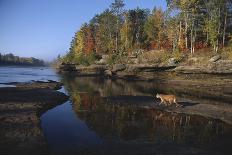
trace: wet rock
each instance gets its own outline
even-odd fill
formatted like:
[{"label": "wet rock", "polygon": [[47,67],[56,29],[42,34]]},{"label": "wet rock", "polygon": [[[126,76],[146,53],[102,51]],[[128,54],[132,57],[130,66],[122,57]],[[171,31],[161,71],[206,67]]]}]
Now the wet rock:
[{"label": "wet rock", "polygon": [[110,77],[112,76],[112,72],[109,70],[105,70],[104,73],[105,76]]},{"label": "wet rock", "polygon": [[45,82],[47,81],[35,81],[22,83],[16,82],[8,83],[5,85],[14,85],[19,88],[26,88],[30,89],[34,88],[34,89],[38,88],[42,88],[51,89],[58,90],[62,88],[62,83],[50,80],[49,81]]},{"label": "wet rock", "polygon": [[211,58],[210,58],[209,62],[215,62],[221,59],[221,57],[222,56],[218,55],[216,56],[215,56]]}]

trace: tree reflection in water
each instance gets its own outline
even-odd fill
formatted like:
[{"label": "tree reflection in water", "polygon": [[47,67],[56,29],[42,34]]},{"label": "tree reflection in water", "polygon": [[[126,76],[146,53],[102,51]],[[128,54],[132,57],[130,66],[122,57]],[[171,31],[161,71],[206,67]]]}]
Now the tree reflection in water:
[{"label": "tree reflection in water", "polygon": [[[230,126],[220,121],[208,119],[200,116],[188,115],[164,112],[153,108],[148,108],[145,106],[141,106],[132,103],[144,102],[144,96],[150,97],[154,92],[146,92],[142,89],[147,85],[153,85],[150,83],[141,82],[141,85],[131,83],[127,85],[121,81],[102,80],[95,78],[64,78],[63,81],[67,90],[70,94],[73,104],[73,108],[77,116],[81,119],[94,131],[107,142],[117,142],[158,143],[168,143],[188,145],[188,146],[202,148],[213,148],[217,145],[224,147],[218,149],[220,150],[224,148],[229,149],[228,145],[231,143],[232,131]],[[123,96],[130,96],[130,100],[128,102],[126,97],[122,100],[118,100],[119,96]],[[139,100],[138,96],[143,96],[142,100]],[[231,141],[227,141],[229,137]]]}]

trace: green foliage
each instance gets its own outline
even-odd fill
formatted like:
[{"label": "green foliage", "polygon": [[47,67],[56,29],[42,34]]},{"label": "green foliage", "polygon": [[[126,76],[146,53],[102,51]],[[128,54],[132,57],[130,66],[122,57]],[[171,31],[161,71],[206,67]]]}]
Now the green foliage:
[{"label": "green foliage", "polygon": [[111,65],[116,63],[119,57],[118,55],[114,53],[114,54],[109,55],[109,59],[107,60],[107,64],[110,64]]},{"label": "green foliage", "polygon": [[174,58],[179,62],[184,58],[184,56],[182,52],[180,50],[176,49],[177,50],[173,51],[172,56]]},{"label": "green foliage", "polygon": [[232,44],[229,45],[229,46],[222,49],[221,51],[221,55],[226,59],[232,60]]},{"label": "green foliage", "polygon": [[66,55],[66,56],[62,58],[62,62],[67,64],[68,63],[74,64],[78,64],[87,66],[93,64],[95,62],[96,58],[94,53],[88,54],[89,55],[85,54],[84,54],[81,52],[77,53],[70,53]]}]

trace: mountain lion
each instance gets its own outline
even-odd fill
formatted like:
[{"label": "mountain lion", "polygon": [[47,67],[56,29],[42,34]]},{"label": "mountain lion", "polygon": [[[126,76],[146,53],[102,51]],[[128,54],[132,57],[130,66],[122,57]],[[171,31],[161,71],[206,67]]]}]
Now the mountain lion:
[{"label": "mountain lion", "polygon": [[175,95],[170,95],[158,94],[157,93],[156,98],[160,98],[161,100],[162,101],[158,104],[161,105],[162,103],[166,105],[166,106],[169,105],[175,104],[177,108],[178,107],[181,107],[181,105],[177,103],[177,101],[175,100],[177,100]]}]

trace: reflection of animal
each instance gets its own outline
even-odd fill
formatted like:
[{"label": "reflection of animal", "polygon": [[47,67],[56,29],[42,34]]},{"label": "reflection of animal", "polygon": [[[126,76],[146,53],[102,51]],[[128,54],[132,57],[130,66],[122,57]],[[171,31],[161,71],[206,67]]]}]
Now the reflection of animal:
[{"label": "reflection of animal", "polygon": [[171,105],[175,103],[176,107],[181,106],[181,105],[177,103],[176,98],[176,96],[174,95],[170,95],[158,94],[157,93],[156,98],[160,98],[161,100],[161,102],[159,104],[160,106],[163,102],[165,105],[169,105],[167,104]]}]

